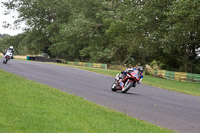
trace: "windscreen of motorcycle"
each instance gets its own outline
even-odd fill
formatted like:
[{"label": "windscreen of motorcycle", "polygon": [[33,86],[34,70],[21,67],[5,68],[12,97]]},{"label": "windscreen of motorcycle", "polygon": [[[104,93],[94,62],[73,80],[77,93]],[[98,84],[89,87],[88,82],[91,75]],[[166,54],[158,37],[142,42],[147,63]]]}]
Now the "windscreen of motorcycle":
[{"label": "windscreen of motorcycle", "polygon": [[138,76],[139,71],[137,70],[133,70],[131,73],[131,75],[135,77],[139,80],[139,74]]}]

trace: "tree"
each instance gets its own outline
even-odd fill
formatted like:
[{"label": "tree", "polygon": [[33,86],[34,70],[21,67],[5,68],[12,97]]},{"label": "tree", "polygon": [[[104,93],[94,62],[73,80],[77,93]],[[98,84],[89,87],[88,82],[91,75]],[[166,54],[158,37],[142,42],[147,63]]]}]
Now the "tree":
[{"label": "tree", "polygon": [[39,51],[47,53],[51,56],[51,54],[48,48],[52,45],[52,42],[48,39],[50,39],[50,36],[54,36],[58,33],[59,29],[59,24],[63,22],[67,22],[69,14],[68,1],[62,0],[47,0],[41,1],[29,0],[31,1],[23,0],[10,0],[12,1],[4,2],[4,4],[8,10],[14,9],[18,11],[19,13],[18,19],[14,22],[18,23],[22,21],[25,21],[29,28],[25,30],[30,31],[26,33],[27,35],[26,40],[32,41],[30,43],[30,48],[36,52],[36,53]]},{"label": "tree", "polygon": [[[176,67],[183,71],[194,72],[194,61],[197,55],[196,51],[200,46],[200,28],[199,24],[200,20],[200,2],[197,0],[189,1],[191,0],[178,0],[180,1],[175,1],[171,7],[170,11],[168,13],[168,21],[170,24],[168,28],[168,31],[166,35],[165,40],[166,41],[168,45],[165,45],[166,53],[169,55],[173,55],[172,57],[174,58],[177,64]],[[168,67],[173,67],[173,64],[170,66]]]}]

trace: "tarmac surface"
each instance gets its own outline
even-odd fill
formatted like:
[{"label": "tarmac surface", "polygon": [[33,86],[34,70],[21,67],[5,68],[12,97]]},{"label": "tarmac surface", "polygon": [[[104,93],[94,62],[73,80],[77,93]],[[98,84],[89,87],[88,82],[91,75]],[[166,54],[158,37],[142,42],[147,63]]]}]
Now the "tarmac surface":
[{"label": "tarmac surface", "polygon": [[200,97],[193,96],[175,92],[166,90],[159,88],[146,85],[142,84],[134,88],[131,88],[128,92],[124,94],[120,92],[111,92],[111,86],[114,81],[114,77],[108,76],[74,68],[45,63],[32,61],[12,60],[5,64],[2,63],[2,59],[0,59],[0,68],[6,71],[26,78],[27,79],[31,80],[57,88],[62,91],[68,93],[82,97],[87,100],[95,103],[115,110],[148,122],[182,133],[200,133]]}]

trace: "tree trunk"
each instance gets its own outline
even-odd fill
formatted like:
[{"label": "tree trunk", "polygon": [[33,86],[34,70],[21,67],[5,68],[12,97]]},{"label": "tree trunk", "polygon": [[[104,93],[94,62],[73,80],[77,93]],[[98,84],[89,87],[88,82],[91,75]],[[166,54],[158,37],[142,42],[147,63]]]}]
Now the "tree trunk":
[{"label": "tree trunk", "polygon": [[123,65],[130,59],[131,55],[130,53],[125,59],[124,62],[123,60],[121,64]]}]

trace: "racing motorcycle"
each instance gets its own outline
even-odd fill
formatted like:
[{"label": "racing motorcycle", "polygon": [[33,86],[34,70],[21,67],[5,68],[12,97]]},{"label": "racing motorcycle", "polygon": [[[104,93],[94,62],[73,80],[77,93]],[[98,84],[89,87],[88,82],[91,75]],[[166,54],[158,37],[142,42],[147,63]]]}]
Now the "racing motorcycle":
[{"label": "racing motorcycle", "polygon": [[[131,87],[136,87],[137,84],[140,80],[138,73],[138,70],[128,70],[125,74],[121,75],[123,74],[117,74],[115,78],[115,81],[111,87],[111,90],[114,91],[121,90],[122,93],[126,93]],[[120,84],[122,81],[124,86],[122,87],[121,88]]]},{"label": "racing motorcycle", "polygon": [[11,59],[13,55],[11,51],[8,50],[3,57],[3,63],[5,64]]}]

